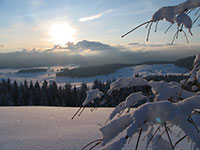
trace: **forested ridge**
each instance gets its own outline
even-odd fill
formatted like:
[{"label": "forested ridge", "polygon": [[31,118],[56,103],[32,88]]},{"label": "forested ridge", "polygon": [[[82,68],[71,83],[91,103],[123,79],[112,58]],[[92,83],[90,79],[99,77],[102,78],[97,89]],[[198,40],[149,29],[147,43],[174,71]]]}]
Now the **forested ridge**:
[{"label": "forested ridge", "polygon": [[191,56],[189,57],[183,58],[173,62],[167,61],[151,61],[138,64],[111,64],[99,66],[81,67],[80,68],[68,69],[67,68],[62,70],[61,71],[61,72],[56,73],[56,76],[61,77],[72,77],[72,78],[76,77],[83,78],[97,76],[101,75],[105,75],[113,73],[119,69],[121,69],[127,67],[131,67],[140,65],[144,65],[161,64],[173,64],[177,66],[186,68],[190,70],[192,68],[193,64],[193,63],[195,56]]}]

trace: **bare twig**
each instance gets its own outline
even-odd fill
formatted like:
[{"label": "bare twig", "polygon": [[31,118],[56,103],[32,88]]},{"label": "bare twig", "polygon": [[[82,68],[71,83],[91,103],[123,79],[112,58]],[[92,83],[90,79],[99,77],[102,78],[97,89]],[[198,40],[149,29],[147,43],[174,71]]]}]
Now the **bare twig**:
[{"label": "bare twig", "polygon": [[177,35],[179,31],[176,31],[176,32],[172,40],[171,45],[173,44]]},{"label": "bare twig", "polygon": [[121,36],[121,38],[122,38],[126,36],[135,30],[142,26],[151,22],[151,20],[146,22],[145,22],[139,25],[133,29]]},{"label": "bare twig", "polygon": [[178,133],[177,137],[181,137],[180,136],[183,131],[182,130]]},{"label": "bare twig", "polygon": [[196,16],[200,10],[200,7],[195,13]]},{"label": "bare twig", "polygon": [[166,123],[164,123],[165,130],[167,134],[167,136],[171,145],[172,149],[174,150],[174,146],[172,142],[167,128]]},{"label": "bare twig", "polygon": [[176,37],[177,40],[179,36],[179,32],[181,31],[178,26],[178,30],[176,31],[178,31]]},{"label": "bare twig", "polygon": [[159,22],[157,20],[155,28],[155,32],[157,32],[158,24]]},{"label": "bare twig", "polygon": [[131,136],[128,142],[129,145],[130,143],[132,139],[132,138]]},{"label": "bare twig", "polygon": [[149,39],[150,34],[151,30],[151,29],[153,22],[151,22],[148,30],[147,37],[146,41],[150,40]]},{"label": "bare twig", "polygon": [[184,136],[177,141],[174,145],[175,148],[177,144],[178,144],[188,136],[186,135]]},{"label": "bare twig", "polygon": [[82,108],[81,106],[72,117],[71,119],[74,119],[75,117],[79,112]]},{"label": "bare twig", "polygon": [[188,115],[188,119],[190,119],[188,121],[192,124],[193,124],[198,133],[200,133],[200,132],[197,125],[196,124],[192,118],[191,115]]},{"label": "bare twig", "polygon": [[139,149],[138,148],[139,143],[142,132],[142,128],[141,128],[139,133],[136,145],[135,150]]},{"label": "bare twig", "polygon": [[182,32],[183,32],[187,42],[188,44],[189,42],[187,35],[183,29]]},{"label": "bare twig", "polygon": [[197,18],[193,21],[193,24],[197,22],[196,21],[200,18],[200,13]]},{"label": "bare twig", "polygon": [[158,131],[159,131],[160,127],[159,125],[158,127],[154,133],[149,140],[146,145],[146,149],[147,148],[155,135]]},{"label": "bare twig", "polygon": [[186,13],[189,14],[195,9],[191,9]]},{"label": "bare twig", "polygon": [[148,24],[144,27],[147,28],[148,28],[148,27],[150,23],[151,22],[147,23]]},{"label": "bare twig", "polygon": [[94,107],[90,109],[92,113],[96,108],[97,107],[95,107]]},{"label": "bare twig", "polygon": [[89,143],[80,150],[83,150],[92,144],[96,142],[99,142],[97,143],[102,142],[103,139],[96,139],[98,140],[94,140]]},{"label": "bare twig", "polygon": [[166,131],[164,130],[159,137],[156,142],[156,145],[158,143],[160,139]]},{"label": "bare twig", "polygon": [[174,24],[171,24],[164,33],[166,34],[173,25]]},{"label": "bare twig", "polygon": [[79,114],[78,116],[82,116],[81,115],[85,109],[85,107],[83,107],[83,108]]},{"label": "bare twig", "polygon": [[190,150],[192,150],[193,146],[193,142],[191,142]]},{"label": "bare twig", "polygon": [[105,122],[106,125],[107,123],[110,119],[110,116]]},{"label": "bare twig", "polygon": [[180,99],[181,96],[183,91],[183,87],[182,86],[185,86],[191,75],[191,71],[190,73],[185,80],[185,82],[184,82],[181,87],[182,87],[179,93],[178,99]]},{"label": "bare twig", "polygon": [[104,126],[98,123],[97,124],[98,126],[102,127]]},{"label": "bare twig", "polygon": [[100,144],[101,144],[102,141],[97,142],[94,146],[93,146],[88,150],[91,150]]}]

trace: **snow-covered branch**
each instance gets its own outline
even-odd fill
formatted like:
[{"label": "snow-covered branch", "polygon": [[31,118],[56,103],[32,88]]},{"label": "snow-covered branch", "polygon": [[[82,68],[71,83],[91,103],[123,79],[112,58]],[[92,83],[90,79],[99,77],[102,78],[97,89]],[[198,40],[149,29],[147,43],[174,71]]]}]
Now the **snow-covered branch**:
[{"label": "snow-covered branch", "polygon": [[[190,11],[191,11],[196,8],[199,8],[200,6],[200,0],[188,0],[180,4],[173,6],[166,6],[161,8],[153,14],[152,18],[150,20],[143,23],[139,25],[125,34],[121,36],[122,38],[139,28],[147,24],[148,30],[147,36],[146,40],[148,41],[149,39],[150,33],[152,26],[153,23],[156,23],[156,27],[155,31],[157,30],[158,22],[162,20],[165,20],[171,23],[170,27],[167,29],[165,33],[169,30],[174,23],[177,23],[178,29],[174,36],[173,41],[172,39],[172,44],[177,37],[178,39],[178,34],[179,32],[183,32],[185,36],[188,43],[189,43],[189,41],[187,37],[187,35],[183,29],[184,26],[188,30],[191,35],[193,35],[191,31],[193,24],[200,18],[200,14],[193,22],[190,16],[188,15]],[[197,11],[196,14],[198,13]]]}]

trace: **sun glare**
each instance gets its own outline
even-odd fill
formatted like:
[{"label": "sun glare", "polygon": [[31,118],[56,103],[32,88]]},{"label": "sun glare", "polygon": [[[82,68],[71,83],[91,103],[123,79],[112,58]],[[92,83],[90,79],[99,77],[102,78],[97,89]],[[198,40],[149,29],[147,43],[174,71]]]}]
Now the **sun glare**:
[{"label": "sun glare", "polygon": [[64,45],[68,42],[73,42],[74,40],[74,38],[73,37],[76,32],[76,30],[67,24],[65,23],[54,23],[56,24],[52,24],[52,26],[50,28],[50,33],[52,40],[52,42],[56,43],[54,44]]}]

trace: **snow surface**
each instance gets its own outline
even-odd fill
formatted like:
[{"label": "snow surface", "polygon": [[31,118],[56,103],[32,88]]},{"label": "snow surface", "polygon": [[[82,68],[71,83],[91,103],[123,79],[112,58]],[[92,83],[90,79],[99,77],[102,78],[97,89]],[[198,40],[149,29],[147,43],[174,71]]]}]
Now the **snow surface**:
[{"label": "snow surface", "polygon": [[[132,67],[128,67],[120,69],[113,73],[106,75],[97,76],[86,78],[80,78],[60,77],[56,77],[56,76],[57,69],[66,68],[72,68],[77,67],[76,65],[60,66],[56,66],[48,68],[48,71],[43,73],[28,73],[16,74],[16,72],[20,70],[18,69],[0,69],[0,80],[10,78],[11,81],[17,80],[18,83],[22,82],[26,79],[28,83],[32,80],[34,84],[37,81],[42,84],[43,83],[45,79],[50,82],[55,80],[57,84],[62,86],[66,83],[70,83],[74,85],[80,86],[82,82],[87,83],[89,84],[87,85],[92,85],[93,81],[96,79],[103,81],[116,79],[120,77],[132,77],[133,74],[137,74],[138,73],[143,76],[154,75],[178,74],[181,74],[186,71],[187,71],[187,69],[175,66],[176,65],[170,64],[154,64],[152,65],[140,65]],[[39,67],[42,68],[46,68],[47,70],[47,67]],[[51,71],[53,68],[54,72]]]},{"label": "snow surface", "polygon": [[[0,149],[3,150],[79,150],[91,141],[97,139],[102,138],[99,130],[100,126],[96,124],[103,124],[108,116],[112,110],[112,108],[99,108],[96,112],[91,113],[89,109],[86,109],[81,116],[71,120],[71,118],[78,108],[38,107],[1,107],[0,110]],[[134,149],[137,139],[138,134],[132,138],[131,143],[125,146],[125,150],[130,150]],[[144,149],[146,145],[146,140],[142,141],[145,135],[144,133],[139,145],[139,149]],[[180,130],[178,127],[173,127],[172,129],[175,134],[174,139]],[[183,140],[180,144],[185,150],[190,149]],[[162,136],[166,139],[166,135]],[[99,149],[98,146],[95,150]],[[181,136],[185,134],[183,133]]]}]

